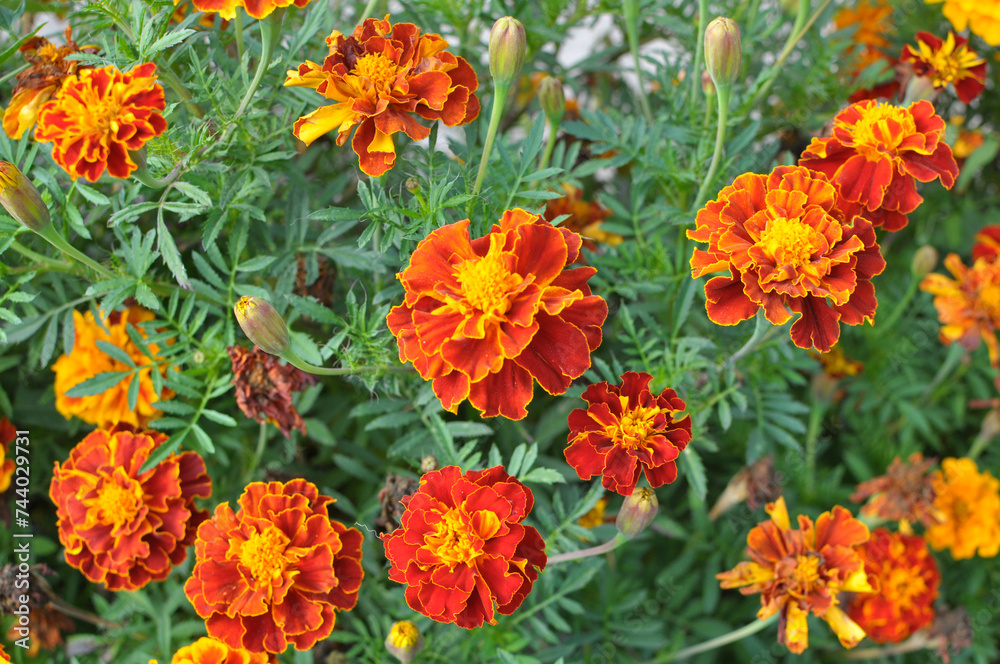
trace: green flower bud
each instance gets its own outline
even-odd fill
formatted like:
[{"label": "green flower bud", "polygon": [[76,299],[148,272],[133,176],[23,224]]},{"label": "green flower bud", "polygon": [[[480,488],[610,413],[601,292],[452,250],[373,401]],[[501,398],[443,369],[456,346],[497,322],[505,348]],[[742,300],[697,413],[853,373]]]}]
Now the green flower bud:
[{"label": "green flower bud", "polygon": [[406,620],[394,623],[384,643],[388,652],[394,656],[403,664],[410,664],[425,645],[425,640],[414,622]]},{"label": "green flower bud", "polygon": [[938,260],[938,253],[936,249],[929,245],[923,245],[914,254],[911,264],[911,272],[915,278],[922,278],[928,274],[936,267]]},{"label": "green flower bud", "polygon": [[404,182],[404,186],[410,193],[414,193],[419,192],[421,188],[419,179],[415,177],[408,177]]},{"label": "green flower bud", "polygon": [[49,211],[36,188],[13,163],[0,160],[0,203],[15,220],[36,233],[41,233],[50,223],[50,216]]},{"label": "green flower bud", "polygon": [[652,523],[658,511],[658,500],[654,491],[647,487],[636,488],[632,495],[626,497],[616,519],[617,531],[627,538],[631,539],[640,533]]},{"label": "green flower bud", "polygon": [[565,112],[566,106],[566,100],[561,82],[553,76],[545,76],[540,82],[538,86],[538,98],[542,108],[549,122],[554,128],[560,124]]},{"label": "green flower bud", "polygon": [[234,310],[238,323],[248,338],[260,349],[271,354],[281,356],[289,350],[289,333],[286,324],[274,308],[265,300],[256,297],[244,296],[234,305]]},{"label": "green flower bud", "polygon": [[706,27],[704,44],[706,65],[711,77],[717,88],[727,87],[732,85],[739,78],[742,56],[740,31],[736,23],[729,18],[717,17]]},{"label": "green flower bud", "polygon": [[511,17],[503,17],[495,22],[490,34],[489,45],[489,55],[490,73],[496,84],[501,85],[509,85],[518,75],[523,65],[526,52],[526,37],[524,27],[518,20]]},{"label": "green flower bud", "polygon": [[421,459],[420,472],[424,474],[431,472],[440,468],[439,463],[435,456],[431,455],[427,455]]},{"label": "green flower bud", "polygon": [[796,14],[798,10],[799,6],[799,0],[780,0],[780,6],[783,11],[789,14]]}]

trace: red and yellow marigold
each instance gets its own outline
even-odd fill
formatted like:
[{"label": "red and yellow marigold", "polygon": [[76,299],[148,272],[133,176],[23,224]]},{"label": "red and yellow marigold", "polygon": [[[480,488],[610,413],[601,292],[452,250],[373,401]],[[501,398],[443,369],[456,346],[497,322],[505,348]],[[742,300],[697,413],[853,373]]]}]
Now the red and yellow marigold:
[{"label": "red and yellow marigold", "polygon": [[2,643],[0,643],[0,664],[11,664],[11,660],[9,654],[5,650]]},{"label": "red and yellow marigold", "polygon": [[226,21],[235,19],[237,8],[244,8],[249,16],[258,19],[262,19],[270,15],[277,9],[293,5],[300,8],[304,7],[312,0],[192,0],[195,8],[200,11],[210,13],[219,13]]},{"label": "red and yellow marigold", "polygon": [[986,61],[967,46],[967,39],[950,31],[945,41],[927,32],[918,32],[916,36],[917,42],[916,48],[910,45],[905,45],[900,60],[912,64],[915,76],[929,77],[935,89],[942,89],[952,84],[959,99],[967,104],[983,93],[986,75]]},{"label": "red and yellow marigold", "polygon": [[17,436],[16,430],[7,418],[0,418],[0,493],[5,492],[9,488],[15,471],[16,465],[11,452],[11,445],[15,440]]},{"label": "red and yellow marigold", "polygon": [[1000,254],[1000,225],[987,225],[974,235],[974,243],[972,249],[972,256],[974,260],[981,258],[991,261],[995,261]]},{"label": "red and yellow marigold", "polygon": [[380,176],[393,167],[396,157],[392,135],[401,131],[415,141],[429,137],[430,129],[416,121],[413,114],[429,121],[441,120],[446,126],[465,125],[479,116],[480,104],[475,94],[478,84],[475,72],[465,60],[446,50],[448,42],[436,34],[420,34],[420,28],[410,23],[390,24],[387,15],[384,20],[368,18],[347,37],[336,30],[326,39],[330,51],[322,65],[307,61],[288,73],[285,86],[312,87],[324,97],[335,102],[300,118],[294,125],[294,134],[308,145],[327,132],[337,131],[337,145],[343,145],[353,128],[358,126],[351,145],[359,157],[361,170],[371,176]]},{"label": "red and yellow marigold", "polygon": [[906,226],[908,215],[924,201],[916,190],[915,181],[928,182],[938,178],[948,190],[954,185],[959,169],[950,148],[944,140],[945,123],[928,100],[920,100],[905,108],[872,100],[863,100],[843,110],[834,118],[832,136],[813,139],[800,158],[798,164],[823,173],[838,187],[843,198],[861,206],[865,217],[888,231],[896,231]]},{"label": "red and yellow marigold", "polygon": [[949,254],[943,263],[955,279],[934,273],[926,275],[919,288],[934,295],[934,303],[943,326],[939,333],[942,343],[948,345],[957,342],[969,350],[975,349],[981,340],[985,343],[993,367],[1000,367],[1000,348],[997,337],[997,331],[1000,327],[1000,262],[983,257],[976,259],[971,267],[967,267],[957,254]]},{"label": "red and yellow marigold", "polygon": [[[128,354],[137,366],[144,367],[152,362],[128,336],[127,325],[132,324],[142,337],[147,336],[140,323],[155,319],[154,314],[135,305],[120,312],[114,312],[102,321],[103,325],[97,323],[92,312],[74,312],[75,341],[72,352],[57,359],[52,368],[55,373],[56,408],[67,419],[74,415],[87,422],[106,428],[120,422],[140,427],[161,414],[154,404],[161,399],[170,399],[174,393],[165,387],[157,398],[151,375],[153,367],[143,368],[138,372],[139,392],[135,410],[129,408],[128,391],[132,377],[126,376],[122,381],[99,394],[81,397],[66,396],[67,391],[86,380],[104,372],[131,371],[131,367],[108,355],[97,345],[98,341],[107,342]],[[155,360],[160,347],[156,344],[147,344]],[[167,368],[161,364],[156,370],[164,374]]]},{"label": "red and yellow marigold", "polygon": [[610,385],[606,382],[590,385],[582,396],[589,406],[571,411],[568,421],[570,431],[564,457],[584,481],[601,474],[604,488],[625,496],[632,495],[643,473],[652,488],[673,482],[677,476],[676,460],[692,438],[690,416],[675,419],[676,415],[684,411],[687,405],[672,389],[666,388],[657,396],[648,388],[653,376],[647,373],[625,372],[620,385]]},{"label": "red and yellow marigold", "polygon": [[354,608],[363,576],[361,561],[362,533],[329,518],[328,507],[335,500],[319,493],[316,486],[302,478],[286,482],[250,483],[239,499],[239,511],[234,512],[227,501],[217,506],[213,517],[199,527],[195,543],[196,564],[184,588],[198,615],[205,619],[208,634],[234,649],[245,649],[254,653],[283,653],[291,643],[297,650],[308,650],[333,631],[337,612]]},{"label": "red and yellow marigold", "polygon": [[382,538],[390,565],[389,579],[406,585],[405,599],[410,608],[439,622],[452,623],[468,629],[496,623],[495,614],[509,615],[519,607],[547,562],[543,540],[535,528],[521,524],[533,508],[533,494],[525,485],[507,474],[501,466],[463,473],[457,466],[449,466],[423,475],[417,492],[403,500],[405,508],[400,528]]},{"label": "red and yellow marigold", "polygon": [[592,294],[587,282],[597,269],[590,267],[566,268],[580,256],[581,237],[522,209],[508,210],[486,236],[471,240],[468,219],[439,228],[419,243],[407,268],[397,275],[406,292],[404,303],[392,309],[386,322],[398,341],[400,362],[410,361],[424,380],[433,380],[434,391],[444,408],[454,413],[465,398],[486,417],[502,416],[512,419],[525,418],[535,379],[549,394],[561,394],[591,365],[590,353],[602,343],[601,327],[608,313],[606,301]]},{"label": "red and yellow marigold", "polygon": [[168,125],[161,114],[165,107],[164,89],[156,82],[156,64],[145,63],[124,74],[113,66],[81,70],[75,79],[67,79],[58,95],[44,104],[38,114],[38,126],[35,133],[36,141],[53,143],[53,158],[73,179],[82,176],[93,183],[107,170],[112,177],[127,178],[138,167],[128,152],[138,150],[150,139],[162,134]]},{"label": "red and yellow marigold", "polygon": [[203,459],[195,452],[172,454],[144,474],[140,469],[167,437],[159,432],[138,432],[127,426],[118,425],[110,429],[96,429],[72,449],[65,463],[56,463],[49,494],[57,509],[59,538],[64,547],[67,563],[81,571],[88,580],[105,585],[110,590],[136,590],[151,582],[165,579],[174,567],[185,560],[187,547],[193,542],[196,528],[208,515],[195,507],[193,499],[210,497],[211,485]]},{"label": "red and yellow marigold", "polygon": [[[170,664],[268,664],[269,660],[268,654],[263,652],[253,653],[242,648],[232,648],[225,643],[217,639],[209,637],[202,637],[190,645],[180,648],[173,656]],[[150,660],[149,664],[157,664],[157,660]]]},{"label": "red and yellow marigold", "polygon": [[984,558],[994,558],[1000,551],[1000,482],[988,471],[980,472],[974,460],[967,458],[947,458],[942,461],[942,469],[934,475],[935,506],[942,516],[941,522],[928,528],[925,533],[926,541],[936,550],[949,548],[954,559],[965,559],[978,555]]},{"label": "red and yellow marigold", "polygon": [[807,616],[812,613],[826,621],[837,635],[843,647],[852,648],[865,637],[865,633],[840,606],[843,592],[866,593],[875,592],[866,577],[863,561],[857,547],[870,539],[868,527],[852,517],[848,510],[840,506],[820,515],[815,523],[805,515],[798,516],[799,529],[792,529],[784,498],[780,498],[765,507],[771,519],[756,526],[749,532],[747,552],[753,561],[739,563],[734,569],[716,575],[723,588],[739,588],[743,595],[761,593],[762,607],[756,616],[762,620],[780,612],[778,640],[799,655],[808,647]]},{"label": "red and yellow marigold", "polygon": [[708,244],[707,250],[695,249],[691,259],[692,277],[728,270],[729,275],[710,279],[705,286],[708,317],[717,324],[732,325],[749,318],[762,308],[768,320],[777,326],[788,321],[794,312],[800,315],[791,328],[791,337],[796,346],[828,352],[839,338],[841,322],[852,326],[874,319],[877,303],[871,279],[886,267],[871,223],[857,214],[857,207],[847,203],[825,176],[802,167],[779,166],[768,176],[749,173],[740,176],[697,214],[696,229],[687,231],[687,238]]},{"label": "red and yellow marigold", "polygon": [[981,37],[992,46],[1000,46],[1000,0],[925,0],[929,4],[944,3],[943,14],[952,24],[955,30],[961,31],[968,27],[972,33]]},{"label": "red and yellow marigold", "polygon": [[870,540],[859,547],[858,551],[864,561],[865,571],[877,589],[876,593],[855,595],[848,608],[848,614],[875,643],[898,643],[932,623],[935,616],[934,603],[938,595],[940,575],[936,562],[922,537],[891,532],[883,527],[873,531]]}]

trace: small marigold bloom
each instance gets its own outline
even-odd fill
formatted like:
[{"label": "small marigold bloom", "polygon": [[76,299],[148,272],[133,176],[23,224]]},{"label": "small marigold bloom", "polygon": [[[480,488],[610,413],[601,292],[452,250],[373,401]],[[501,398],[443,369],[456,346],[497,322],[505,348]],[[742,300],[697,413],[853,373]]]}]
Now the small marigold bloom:
[{"label": "small marigold bloom", "polygon": [[[28,647],[26,654],[31,658],[35,658],[42,650],[53,652],[60,646],[64,644],[63,633],[74,631],[75,627],[73,620],[59,611],[47,605],[31,609],[28,638]],[[13,622],[8,630],[7,639],[12,642],[16,642],[24,637],[17,622]]]},{"label": "small marigold bloom", "polygon": [[865,566],[865,570],[869,577],[877,580],[877,593],[855,595],[848,608],[848,615],[860,625],[868,637],[877,643],[898,643],[931,624],[935,616],[934,603],[938,595],[940,575],[936,562],[922,537],[893,533],[883,527],[873,531],[870,540],[857,548]]},{"label": "small marigold bloom", "polygon": [[677,478],[676,460],[692,438],[690,416],[675,420],[675,415],[684,411],[687,406],[673,389],[667,388],[655,396],[648,387],[653,377],[646,373],[627,372],[621,375],[622,384],[610,385],[606,381],[589,386],[581,396],[589,406],[571,411],[568,421],[570,431],[564,457],[584,481],[600,474],[604,488],[624,496],[631,495],[643,473],[652,488],[671,483]]},{"label": "small marigold bloom", "polygon": [[306,434],[305,422],[293,405],[292,394],[318,382],[315,377],[289,364],[283,364],[279,358],[256,347],[248,350],[240,346],[229,346],[227,350],[232,361],[233,378],[232,383],[235,387],[238,406],[246,416],[260,423],[269,422],[274,425],[289,439],[293,428],[302,434]]},{"label": "small marigold bloom", "polygon": [[184,588],[198,615],[205,619],[208,634],[226,643],[231,649],[244,648],[252,652],[283,653],[291,643],[298,650],[308,650],[333,631],[336,612],[354,608],[363,576],[360,532],[329,518],[328,507],[335,500],[319,493],[315,485],[301,478],[287,482],[250,483],[239,499],[239,511],[234,513],[227,501],[216,507],[214,516],[199,527],[195,543],[196,564]]},{"label": "small marigold bloom", "polygon": [[819,361],[823,372],[832,379],[839,379],[850,376],[855,376],[862,372],[864,368],[864,362],[849,360],[840,346],[836,345],[828,353],[820,353],[810,352],[811,356]]},{"label": "small marigold bloom", "polygon": [[820,515],[815,523],[805,515],[798,516],[799,529],[792,529],[784,500],[781,496],[775,503],[769,503],[766,508],[771,519],[753,528],[748,535],[747,553],[754,561],[739,563],[734,569],[716,575],[723,588],[739,588],[743,595],[761,593],[761,608],[756,617],[763,620],[780,611],[778,638],[792,653],[801,654],[808,646],[807,616],[810,612],[828,622],[845,648],[855,647],[865,636],[865,632],[839,606],[841,592],[874,593],[865,575],[864,563],[856,547],[869,540],[869,529],[840,505]]},{"label": "small marigold bloom", "polygon": [[951,279],[943,275],[933,273],[926,276],[920,285],[921,289],[934,295],[934,304],[943,327],[938,335],[945,346],[957,342],[970,351],[976,348],[982,339],[988,350],[990,361],[994,368],[1000,366],[1000,349],[997,338],[997,331],[1000,327],[1000,262],[982,258],[976,259],[971,267],[966,267],[957,254],[949,254],[944,261],[945,266],[955,278]]},{"label": "small marigold bloom", "polygon": [[934,506],[935,494],[932,475],[928,471],[937,462],[935,458],[924,460],[922,453],[917,452],[910,455],[905,463],[897,456],[889,466],[886,474],[865,481],[858,485],[857,490],[850,498],[855,502],[869,501],[859,510],[863,516],[899,522],[901,531],[908,534],[909,524],[918,522],[929,528],[939,522],[938,513]]},{"label": "small marigold bloom", "polygon": [[471,241],[468,219],[439,228],[419,243],[411,258],[409,267],[397,275],[406,290],[404,303],[393,308],[386,320],[398,343],[400,362],[410,361],[424,380],[433,380],[433,389],[445,409],[455,413],[465,398],[486,417],[503,416],[514,420],[525,418],[535,379],[550,395],[562,394],[590,365],[590,353],[600,345],[608,306],[601,297],[592,295],[587,281],[597,270],[591,267],[566,268],[580,257],[581,238],[567,229],[555,227],[537,215],[518,209],[508,210],[486,236]]},{"label": "small marigold bloom", "polygon": [[43,37],[34,37],[23,44],[19,49],[29,67],[18,74],[10,102],[3,115],[3,129],[10,138],[17,140],[21,138],[24,132],[34,125],[41,106],[58,92],[67,78],[74,76],[81,66],[79,60],[66,60],[67,56],[78,53],[95,53],[99,50],[95,47],[79,47],[71,35],[71,27],[67,27],[65,32],[66,44],[62,46],[56,46]]},{"label": "small marigold bloom", "polygon": [[972,256],[974,260],[981,258],[992,261],[995,261],[1000,254],[1000,225],[988,225],[980,230],[974,237],[974,243],[972,249]]},{"label": "small marigold bloom", "polygon": [[927,529],[925,539],[936,550],[949,549],[955,559],[971,558],[976,555],[986,558],[995,557],[1000,551],[1000,482],[988,471],[979,472],[974,460],[967,458],[947,458],[942,461],[942,469],[936,472],[934,478],[935,506],[943,515],[942,522]]},{"label": "small marigold bloom", "polygon": [[762,307],[769,322],[780,326],[796,313],[801,314],[791,328],[791,337],[796,346],[828,352],[839,338],[841,322],[854,326],[874,319],[877,303],[871,279],[886,267],[871,222],[853,213],[857,211],[823,175],[802,167],[779,166],[768,176],[749,173],[740,176],[697,214],[696,229],[687,231],[687,238],[709,244],[707,250],[695,249],[691,261],[693,278],[725,270],[731,274],[710,279],[705,286],[708,317],[717,324],[732,325],[752,317]]},{"label": "small marigold bloom", "polygon": [[915,76],[929,77],[936,89],[943,89],[949,84],[954,85],[956,94],[962,102],[968,104],[982,93],[985,87],[986,71],[986,63],[978,54],[968,48],[966,39],[949,30],[947,38],[943,40],[927,32],[917,32],[917,46],[905,45],[900,60],[912,63]]},{"label": "small marigold bloom", "polygon": [[823,173],[839,188],[844,198],[863,207],[865,218],[888,231],[896,231],[906,226],[908,215],[924,201],[915,188],[915,181],[930,182],[938,177],[948,190],[954,185],[959,170],[950,148],[944,140],[945,123],[928,100],[920,100],[905,108],[866,99],[843,110],[834,118],[832,137],[814,138],[799,160],[800,165]]},{"label": "small marigold bloom", "polygon": [[[115,312],[103,321],[103,327],[96,322],[92,312],[74,312],[75,340],[72,352],[57,359],[52,368],[55,373],[56,408],[67,419],[74,415],[87,422],[106,428],[120,422],[140,427],[161,414],[154,404],[161,399],[170,399],[174,393],[165,387],[158,399],[154,389],[151,375],[152,367],[139,370],[140,385],[135,411],[128,408],[128,391],[132,378],[127,376],[119,383],[100,394],[82,397],[68,397],[65,392],[78,384],[103,372],[131,371],[131,367],[104,353],[97,345],[98,340],[112,344],[127,353],[138,367],[152,363],[132,341],[127,332],[127,326],[130,322],[144,338],[146,334],[139,323],[155,319],[154,314],[140,307],[132,306],[121,312]],[[158,360],[159,345],[148,343],[149,349]],[[162,364],[158,370],[164,375],[166,367]]]},{"label": "small marigold bloom", "polygon": [[64,547],[67,562],[79,570],[92,582],[105,584],[109,590],[135,590],[154,580],[162,580],[186,558],[186,547],[194,541],[195,529],[208,515],[195,507],[193,499],[210,497],[211,485],[203,459],[195,452],[172,454],[154,468],[140,474],[141,466],[168,437],[158,432],[133,432],[130,427],[119,425],[109,429],[97,429],[81,441],[63,464],[56,463],[49,494],[57,508],[59,538]]},{"label": "small marigold bloom", "polygon": [[389,579],[407,585],[405,595],[409,608],[439,622],[452,623],[468,629],[496,623],[495,611],[508,616],[519,607],[547,562],[543,540],[535,528],[520,524],[533,508],[533,494],[529,489],[498,466],[486,470],[462,472],[456,465],[424,474],[418,491],[407,499],[400,529],[382,537],[390,565]]},{"label": "small marigold bloom", "polygon": [[402,664],[410,664],[423,648],[425,643],[425,639],[414,622],[404,619],[393,624],[384,642],[386,649]]},{"label": "small marigold bloom", "polygon": [[137,167],[128,151],[137,151],[150,139],[162,134],[168,125],[160,112],[166,108],[163,88],[155,81],[156,64],[145,63],[124,74],[112,66],[82,70],[75,79],[68,79],[57,96],[44,104],[38,114],[38,126],[35,133],[36,141],[54,143],[53,158],[73,179],[82,176],[94,183],[106,170],[114,177],[127,179]]},{"label": "small marigold bloom", "polygon": [[583,246],[592,252],[596,250],[596,241],[615,247],[625,241],[622,236],[604,231],[601,227],[604,220],[611,215],[611,211],[596,201],[590,202],[583,200],[582,190],[567,183],[563,183],[564,197],[549,201],[543,215],[545,219],[551,222],[563,215],[571,215],[559,223],[559,228],[565,228],[583,236]]},{"label": "small marigold bloom", "polygon": [[991,46],[1000,46],[1000,0],[925,0],[929,4],[944,3],[943,14],[949,20],[956,31],[961,31],[968,27],[972,33],[981,37]]},{"label": "small marigold bloom", "polygon": [[891,18],[893,7],[885,0],[860,0],[851,6],[846,6],[838,11],[833,18],[837,30],[842,30],[857,26],[852,36],[852,42],[866,47],[881,48],[889,47],[890,43],[886,36],[895,31]]},{"label": "small marigold bloom", "polygon": [[[232,648],[222,641],[209,637],[202,637],[190,645],[180,648],[172,657],[171,664],[268,664],[269,658],[267,653],[254,653],[241,648]],[[150,664],[156,664],[156,660],[150,660]]]},{"label": "small marigold bloom", "polygon": [[582,527],[589,529],[595,528],[603,524],[605,519],[605,513],[608,502],[608,498],[600,498],[594,507],[578,519],[577,523]]},{"label": "small marigold bloom", "polygon": [[368,18],[347,37],[335,30],[327,39],[329,53],[322,65],[307,61],[288,73],[284,86],[308,86],[336,104],[321,107],[296,121],[293,134],[308,145],[327,132],[337,131],[337,145],[343,145],[354,127],[358,126],[351,145],[359,157],[361,170],[370,176],[380,176],[393,167],[396,155],[392,134],[402,131],[413,140],[427,139],[431,130],[415,120],[413,114],[430,121],[441,120],[447,127],[467,124],[479,116],[480,104],[475,94],[478,84],[475,72],[465,60],[447,51],[448,42],[436,34],[421,35],[418,27],[409,23],[389,24],[388,14],[384,20]]},{"label": "small marigold bloom", "polygon": [[9,487],[16,467],[15,462],[11,455],[11,445],[17,437],[16,430],[7,418],[4,417],[0,419],[0,493],[5,492]]}]

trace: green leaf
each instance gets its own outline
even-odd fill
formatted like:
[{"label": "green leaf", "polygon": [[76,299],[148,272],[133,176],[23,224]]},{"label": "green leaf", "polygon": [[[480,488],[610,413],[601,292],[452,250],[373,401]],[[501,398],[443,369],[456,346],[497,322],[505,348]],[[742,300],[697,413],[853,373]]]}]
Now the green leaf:
[{"label": "green leaf", "polygon": [[169,32],[152,43],[145,51],[146,59],[159,52],[181,43],[189,36],[197,31],[190,29],[181,29]]},{"label": "green leaf", "polygon": [[128,353],[119,347],[104,340],[96,340],[96,344],[99,349],[107,355],[116,360],[133,368],[137,367],[134,361]]},{"label": "green leaf", "polygon": [[201,414],[207,419],[218,424],[228,427],[233,427],[237,426],[237,421],[229,415],[210,409],[203,409]]},{"label": "green leaf", "polygon": [[135,411],[139,395],[141,381],[140,380],[138,372],[134,372],[131,378],[127,394],[129,411]]},{"label": "green leaf", "polygon": [[158,244],[157,248],[161,256],[180,286],[185,289],[190,290],[192,287],[187,275],[186,269],[183,263],[179,252],[174,241],[161,216],[157,223],[157,236]]},{"label": "green leaf", "polygon": [[101,394],[112,387],[119,384],[125,378],[133,373],[129,371],[118,371],[116,372],[102,372],[75,385],[66,391],[66,396],[73,398],[90,396]]},{"label": "green leaf", "polygon": [[563,475],[554,469],[542,467],[536,467],[525,475],[519,477],[520,481],[527,483],[550,484],[561,483],[565,483],[566,479]]},{"label": "green leaf", "polygon": [[702,501],[704,501],[707,494],[707,477],[703,462],[698,454],[690,444],[681,454],[681,467],[691,486]]}]

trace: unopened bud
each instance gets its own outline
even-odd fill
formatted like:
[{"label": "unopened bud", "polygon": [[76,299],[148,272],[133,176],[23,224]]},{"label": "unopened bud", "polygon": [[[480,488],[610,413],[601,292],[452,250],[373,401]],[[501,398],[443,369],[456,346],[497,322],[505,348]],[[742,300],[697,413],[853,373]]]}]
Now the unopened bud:
[{"label": "unopened bud", "polygon": [[433,471],[439,468],[438,461],[434,455],[429,455],[422,458],[420,468],[421,474],[425,474]]},{"label": "unopened bud", "polygon": [[706,28],[704,41],[706,66],[717,88],[728,87],[737,81],[740,73],[742,57],[740,29],[732,19],[723,17],[717,17]]},{"label": "unopened bud", "polygon": [[0,203],[15,220],[31,230],[39,233],[50,224],[50,215],[48,209],[37,190],[34,186],[13,163],[5,161],[0,161]]},{"label": "unopened bud", "polygon": [[526,51],[526,37],[524,27],[518,20],[508,16],[497,20],[491,30],[489,42],[489,59],[490,73],[496,84],[509,85],[519,74],[524,62]]},{"label": "unopened bud", "polygon": [[616,526],[619,533],[630,539],[636,536],[651,524],[658,512],[658,500],[654,491],[646,486],[634,490],[633,494],[626,497],[616,519]]},{"label": "unopened bud", "polygon": [[706,97],[713,97],[717,94],[717,90],[709,72],[707,70],[703,70],[701,80],[702,90]]},{"label": "unopened bud", "polygon": [[414,622],[406,620],[394,623],[384,643],[388,652],[394,656],[403,664],[410,664],[424,647],[425,640]]},{"label": "unopened bud", "polygon": [[420,182],[418,178],[414,177],[408,177],[404,182],[404,187],[411,193],[415,193],[420,191]]},{"label": "unopened bud", "polygon": [[566,109],[566,100],[563,89],[562,83],[554,77],[550,76],[545,76],[540,82],[538,88],[538,96],[540,104],[549,122],[554,128],[560,124]]},{"label": "unopened bud", "polygon": [[911,271],[915,278],[921,278],[927,275],[936,267],[938,260],[938,253],[936,249],[929,245],[925,245],[918,248],[913,257],[911,264]]},{"label": "unopened bud", "polygon": [[259,348],[268,353],[280,356],[289,350],[289,334],[288,329],[284,321],[271,304],[261,298],[244,296],[234,305],[234,311],[240,326],[248,338]]}]

